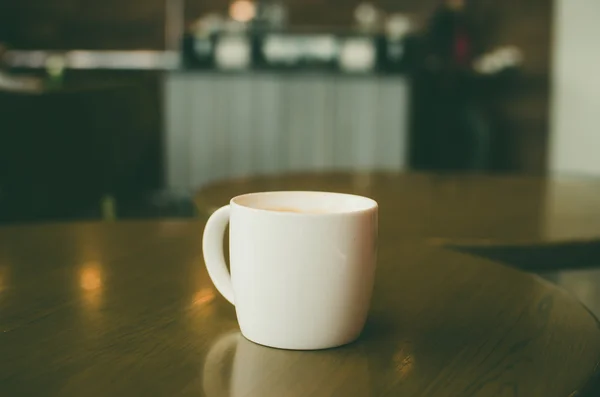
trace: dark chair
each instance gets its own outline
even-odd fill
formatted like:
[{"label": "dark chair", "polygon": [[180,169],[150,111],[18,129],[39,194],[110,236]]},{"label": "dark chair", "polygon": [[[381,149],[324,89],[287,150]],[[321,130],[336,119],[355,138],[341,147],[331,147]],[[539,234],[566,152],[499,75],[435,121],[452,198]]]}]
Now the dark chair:
[{"label": "dark chair", "polygon": [[137,103],[141,92],[136,86],[118,85],[36,92],[0,92],[0,221],[5,223],[92,218],[98,218],[101,214],[101,198],[108,195],[145,189],[137,180],[154,142],[148,140],[139,120],[143,115]]}]

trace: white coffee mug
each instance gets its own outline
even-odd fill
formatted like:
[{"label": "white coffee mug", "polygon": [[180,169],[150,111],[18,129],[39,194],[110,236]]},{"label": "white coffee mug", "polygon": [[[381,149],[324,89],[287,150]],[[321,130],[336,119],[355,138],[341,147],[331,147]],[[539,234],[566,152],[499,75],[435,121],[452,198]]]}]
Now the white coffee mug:
[{"label": "white coffee mug", "polygon": [[[378,205],[373,199],[353,195],[319,192],[268,192],[243,195],[233,198],[230,204],[216,211],[207,222],[203,238],[203,253],[208,272],[218,291],[235,306],[242,335],[255,343],[277,348],[300,350],[324,349],[344,345],[357,339],[363,329],[369,309],[373,286],[376,261],[377,225]],[[225,262],[223,250],[223,237],[228,223],[230,223],[230,276]]]}]

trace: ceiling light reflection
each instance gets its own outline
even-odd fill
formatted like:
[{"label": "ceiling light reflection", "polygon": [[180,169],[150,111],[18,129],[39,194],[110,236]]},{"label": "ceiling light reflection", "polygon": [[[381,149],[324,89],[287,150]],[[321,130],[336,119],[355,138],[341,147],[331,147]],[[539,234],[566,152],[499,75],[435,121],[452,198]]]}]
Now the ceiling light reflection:
[{"label": "ceiling light reflection", "polygon": [[399,346],[398,351],[394,354],[393,359],[396,372],[400,375],[400,379],[404,379],[411,373],[414,368],[414,356],[412,353],[412,347],[413,347],[411,343],[404,343]]},{"label": "ceiling light reflection", "polygon": [[87,262],[82,265],[79,271],[79,285],[83,293],[83,299],[87,306],[94,309],[100,306],[103,289],[103,272],[101,264],[99,262],[91,261],[92,262]]},{"label": "ceiling light reflection", "polygon": [[203,306],[208,304],[214,300],[215,298],[215,291],[210,288],[202,288],[194,294],[193,299],[193,305],[196,306]]}]

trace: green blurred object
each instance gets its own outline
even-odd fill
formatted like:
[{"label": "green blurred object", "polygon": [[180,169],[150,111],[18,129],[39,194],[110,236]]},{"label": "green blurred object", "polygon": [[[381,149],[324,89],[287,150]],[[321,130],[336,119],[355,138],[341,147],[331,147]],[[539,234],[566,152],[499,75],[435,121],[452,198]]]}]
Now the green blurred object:
[{"label": "green blurred object", "polygon": [[63,87],[64,79],[64,74],[66,63],[64,57],[59,55],[48,56],[48,58],[46,61],[46,65],[47,79],[45,84],[45,88],[49,90],[55,90]]},{"label": "green blurred object", "polygon": [[116,221],[116,202],[113,196],[108,195],[101,198],[101,209],[102,219],[106,221]]}]

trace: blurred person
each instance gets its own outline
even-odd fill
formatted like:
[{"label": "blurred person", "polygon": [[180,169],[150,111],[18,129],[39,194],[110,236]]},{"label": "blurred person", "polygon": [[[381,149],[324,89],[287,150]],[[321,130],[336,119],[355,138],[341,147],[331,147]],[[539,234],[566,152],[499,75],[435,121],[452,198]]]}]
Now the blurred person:
[{"label": "blurred person", "polygon": [[413,166],[418,169],[451,170],[485,169],[489,134],[487,123],[475,100],[473,62],[479,51],[476,40],[477,32],[467,12],[467,2],[463,0],[442,0],[431,19],[424,34],[422,54],[414,73],[414,110],[412,146]]},{"label": "blurred person", "polygon": [[429,45],[430,56],[434,57],[446,67],[465,70],[470,68],[473,61],[474,53],[475,30],[467,13],[465,0],[444,0],[432,17],[427,33]]}]

